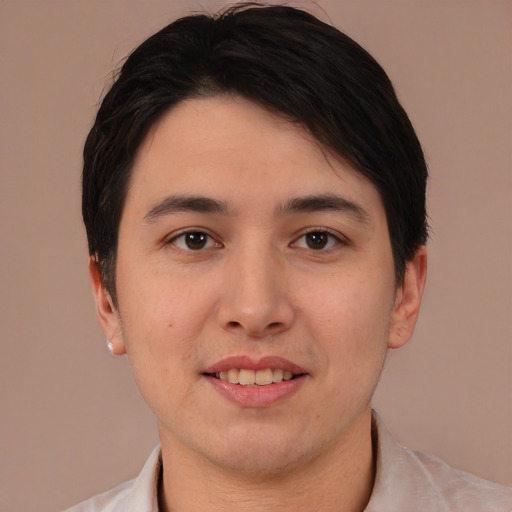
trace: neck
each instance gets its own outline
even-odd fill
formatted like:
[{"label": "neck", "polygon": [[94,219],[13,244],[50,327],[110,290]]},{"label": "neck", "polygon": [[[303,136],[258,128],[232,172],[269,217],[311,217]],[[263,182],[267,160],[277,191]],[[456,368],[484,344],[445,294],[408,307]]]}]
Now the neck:
[{"label": "neck", "polygon": [[265,510],[271,512],[299,512],[315,510],[326,512],[362,512],[369,501],[375,476],[371,432],[371,416],[368,410],[345,437],[326,449],[316,458],[289,470],[277,473],[241,473],[220,468],[196,454],[191,454],[173,439],[161,435],[162,445],[163,475],[159,498],[160,512],[186,512],[200,510],[212,512],[227,512],[243,510],[248,512]]}]

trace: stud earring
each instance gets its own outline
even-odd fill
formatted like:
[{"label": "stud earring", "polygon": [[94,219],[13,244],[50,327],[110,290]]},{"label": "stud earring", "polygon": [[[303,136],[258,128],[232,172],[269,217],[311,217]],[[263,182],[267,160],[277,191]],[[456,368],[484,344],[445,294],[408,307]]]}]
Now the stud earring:
[{"label": "stud earring", "polygon": [[107,340],[107,346],[111,354],[115,353],[114,352],[114,347],[112,343],[113,342],[111,342]]}]

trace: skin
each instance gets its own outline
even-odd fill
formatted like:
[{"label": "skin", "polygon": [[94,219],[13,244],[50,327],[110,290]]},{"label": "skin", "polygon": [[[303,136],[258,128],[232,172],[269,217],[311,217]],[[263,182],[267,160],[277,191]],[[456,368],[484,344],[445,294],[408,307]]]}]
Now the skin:
[{"label": "skin", "polygon": [[[426,250],[422,245],[407,266],[404,282],[397,287],[385,213],[380,196],[371,182],[322,148],[302,129],[239,97],[226,96],[183,101],[153,127],[138,152],[120,225],[116,273],[117,309],[102,284],[93,259],[89,265],[101,325],[116,354],[127,354],[139,389],[158,420],[164,466],[161,510],[363,510],[370,496],[374,475],[370,429],[370,401],[381,373],[387,349],[400,347],[410,338],[417,318],[426,274]],[[266,355],[284,357],[307,371],[303,383],[295,393],[267,407],[243,407],[224,398],[202,374],[207,367],[227,357],[244,355],[257,360]],[[226,211],[164,210],[161,202],[174,195],[207,197],[221,203]],[[356,208],[299,210],[284,207],[296,198],[335,195]],[[207,234],[205,246],[188,246],[183,231]]]}]

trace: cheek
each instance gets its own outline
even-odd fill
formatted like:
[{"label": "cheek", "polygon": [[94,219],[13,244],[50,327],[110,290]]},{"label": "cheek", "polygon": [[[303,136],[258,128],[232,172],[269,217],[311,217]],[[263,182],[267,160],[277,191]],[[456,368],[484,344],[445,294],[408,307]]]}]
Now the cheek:
[{"label": "cheek", "polygon": [[324,287],[324,293],[304,304],[304,308],[309,308],[310,329],[315,330],[317,341],[323,348],[324,356],[329,359],[328,366],[334,374],[342,375],[346,374],[357,375],[372,374],[374,369],[379,372],[385,356],[390,327],[393,285],[377,278],[372,282],[367,279],[347,278],[329,282],[329,288]]},{"label": "cheek", "polygon": [[200,366],[202,349],[200,333],[206,320],[204,311],[208,309],[206,303],[208,297],[204,294],[196,294],[186,287],[184,292],[177,292],[176,287],[159,279],[152,287],[146,278],[143,288],[135,283],[130,294],[127,286],[124,291],[123,300],[120,304],[123,334],[127,350],[127,354],[134,378],[141,395],[157,417],[165,417],[166,411],[182,407],[190,398],[195,383],[194,374]]},{"label": "cheek", "polygon": [[167,271],[146,271],[130,272],[130,265],[120,266],[118,273],[118,293],[120,310],[125,329],[138,336],[132,336],[136,341],[139,337],[152,339],[156,343],[176,336],[185,341],[193,333],[194,329],[199,329],[204,322],[205,316],[211,311],[214,300],[214,289],[192,278]]},{"label": "cheek", "polygon": [[[200,366],[203,349],[201,332],[209,320],[214,304],[212,293],[205,289],[198,290],[189,279],[186,283],[162,274],[129,275],[125,272],[121,280],[118,294],[123,334],[129,360],[135,380],[141,392],[148,404],[156,414],[160,402],[166,403],[180,397],[186,398],[190,392],[187,386],[191,386],[193,379],[182,378],[185,371],[194,374]],[[120,272],[125,270],[120,266]]]},{"label": "cheek", "polygon": [[[393,286],[377,278],[370,285],[363,280],[346,278],[337,280],[331,280],[315,298],[309,296],[303,306],[304,311],[308,311],[315,323],[323,325],[326,331],[330,332],[331,336],[338,336],[344,337],[349,334],[364,339],[381,338],[376,334],[389,327],[391,316],[393,297]],[[372,278],[369,273],[367,281],[371,282]]]}]

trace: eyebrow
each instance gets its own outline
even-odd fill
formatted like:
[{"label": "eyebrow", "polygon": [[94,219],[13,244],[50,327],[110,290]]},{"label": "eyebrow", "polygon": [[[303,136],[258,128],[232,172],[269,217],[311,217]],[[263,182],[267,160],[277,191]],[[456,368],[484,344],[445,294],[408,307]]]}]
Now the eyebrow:
[{"label": "eyebrow", "polygon": [[369,221],[369,215],[363,207],[352,201],[344,197],[332,194],[322,194],[293,198],[279,208],[279,213],[284,214],[291,212],[306,212],[329,211],[339,212],[347,214],[359,222],[367,224]]},{"label": "eyebrow", "polygon": [[[332,211],[345,213],[362,223],[369,223],[369,216],[365,209],[351,200],[337,195],[329,194],[320,194],[301,197],[291,199],[279,207],[277,211],[277,215],[283,215],[294,212],[305,212]],[[183,212],[216,213],[214,214],[229,215],[229,208],[225,202],[202,196],[180,195],[172,195],[165,198],[150,209],[144,217],[144,220],[152,223],[163,217],[174,213]]]},{"label": "eyebrow", "polygon": [[167,215],[180,212],[188,212],[215,213],[224,215],[228,215],[228,208],[225,202],[202,196],[176,195],[172,195],[167,197],[158,203],[149,210],[143,218],[149,222],[154,222]]}]

